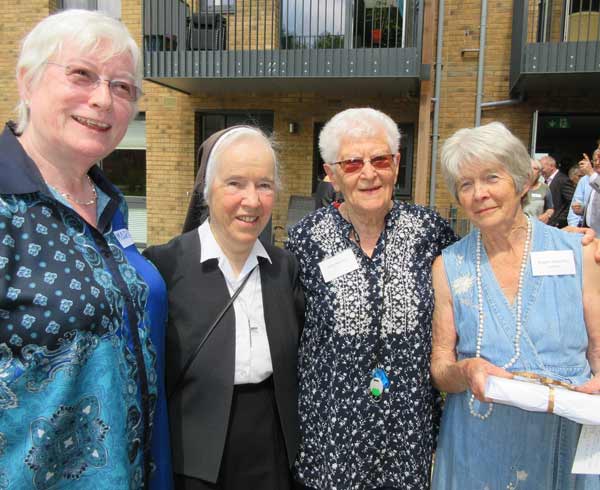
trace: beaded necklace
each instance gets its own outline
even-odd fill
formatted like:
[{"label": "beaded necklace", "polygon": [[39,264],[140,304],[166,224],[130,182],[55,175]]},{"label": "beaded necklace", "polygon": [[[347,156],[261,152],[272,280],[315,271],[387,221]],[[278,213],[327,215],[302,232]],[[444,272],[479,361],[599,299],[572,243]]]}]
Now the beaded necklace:
[{"label": "beaded necklace", "polygon": [[[520,356],[520,342],[522,331],[522,292],[524,279],[529,255],[532,232],[532,226],[531,219],[527,217],[527,232],[523,254],[520,268],[518,288],[515,300],[516,306],[516,325],[515,336],[513,341],[514,351],[514,356],[501,368],[506,369],[513,366]],[[478,295],[478,327],[475,358],[480,358],[484,327],[483,298],[483,294],[481,274],[481,256],[482,252],[481,237],[481,233],[479,230],[477,234],[476,257],[476,280]],[[471,415],[482,420],[487,419],[491,414],[493,410],[493,405],[491,402],[485,414],[481,414],[475,411],[474,406],[475,397],[472,393],[469,400],[469,410]]]}]

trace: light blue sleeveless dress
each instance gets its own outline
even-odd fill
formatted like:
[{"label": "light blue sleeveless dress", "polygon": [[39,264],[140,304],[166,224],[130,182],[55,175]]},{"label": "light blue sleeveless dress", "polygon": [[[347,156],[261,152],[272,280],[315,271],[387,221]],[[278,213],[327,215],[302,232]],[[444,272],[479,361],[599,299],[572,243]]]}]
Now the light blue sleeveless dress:
[{"label": "light blue sleeveless dress", "polygon": [[[572,475],[571,471],[581,426],[569,420],[551,414],[527,411],[495,403],[490,416],[484,421],[470,414],[469,402],[471,391],[449,395],[446,400],[434,466],[432,490],[600,490],[600,475]],[[588,343],[582,304],[582,256],[581,235],[565,233],[533,219],[532,251],[574,250],[576,274],[571,276],[533,276],[530,261],[527,267],[522,293],[523,315],[520,359],[508,370],[531,372],[574,384],[581,384],[592,376],[586,353]],[[457,354],[459,359],[475,357],[478,322],[478,305],[475,266],[477,230],[443,251],[443,260],[453,298],[454,318],[458,335]],[[515,306],[508,303],[496,280],[485,251],[482,247],[481,267],[484,307],[484,330],[481,351],[482,357],[499,366],[508,362],[514,354],[513,341],[516,327]],[[486,414],[489,404],[475,401],[474,407],[480,414]]]}]

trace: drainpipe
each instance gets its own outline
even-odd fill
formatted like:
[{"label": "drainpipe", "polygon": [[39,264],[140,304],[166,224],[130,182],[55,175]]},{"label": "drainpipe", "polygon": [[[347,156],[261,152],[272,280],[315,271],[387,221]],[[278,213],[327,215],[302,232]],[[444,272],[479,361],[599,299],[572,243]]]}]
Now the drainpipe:
[{"label": "drainpipe", "polygon": [[525,97],[521,94],[518,99],[512,99],[497,101],[485,102],[480,104],[481,109],[494,108],[499,107],[503,107],[515,105],[523,102]]},{"label": "drainpipe", "polygon": [[480,34],[478,68],[478,73],[476,95],[475,127],[480,126],[481,120],[481,113],[483,93],[484,71],[487,23],[487,9],[488,5],[487,0],[482,0],[481,7]]},{"label": "drainpipe", "polygon": [[429,206],[434,208],[436,193],[436,170],[439,136],[439,125],[440,103],[441,89],[442,67],[442,57],[444,18],[445,0],[438,0],[438,19],[437,36],[436,59],[435,73],[434,104],[434,111],[432,135],[432,140],[430,181]]}]

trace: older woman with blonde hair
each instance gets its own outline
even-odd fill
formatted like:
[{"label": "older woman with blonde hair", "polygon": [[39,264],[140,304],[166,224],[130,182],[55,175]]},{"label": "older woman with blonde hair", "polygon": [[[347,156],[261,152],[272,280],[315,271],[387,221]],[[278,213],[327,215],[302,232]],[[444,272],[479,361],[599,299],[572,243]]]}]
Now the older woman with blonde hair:
[{"label": "older woman with blonde hair", "polygon": [[580,236],[566,233],[525,215],[522,208],[522,198],[527,193],[531,175],[530,158],[523,144],[501,123],[493,123],[477,128],[460,130],[446,141],[442,150],[442,169],[450,190],[475,228],[473,232],[445,250],[433,264],[435,299],[433,325],[432,380],[438,389],[448,392],[437,450],[433,482],[433,489],[458,490],[479,488],[500,489],[600,489],[600,477],[596,475],[578,475],[571,472],[581,425],[558,415],[494,403],[486,397],[486,383],[490,376],[512,378],[515,372],[526,379],[536,379],[567,384],[584,393],[600,393],[600,269],[594,262],[594,246],[582,246]]},{"label": "older woman with blonde hair", "polygon": [[24,39],[17,65],[17,83],[19,91],[18,124],[8,124],[0,138],[0,269],[3,276],[0,292],[0,487],[26,489],[66,488],[77,489],[102,487],[114,489],[169,488],[171,477],[163,378],[163,341],[166,312],[166,288],[156,269],[139,254],[127,229],[127,209],[122,193],[110,183],[96,164],[118,146],[137,110],[142,70],[141,54],[128,31],[120,22],[96,12],[70,10],[43,19]]}]

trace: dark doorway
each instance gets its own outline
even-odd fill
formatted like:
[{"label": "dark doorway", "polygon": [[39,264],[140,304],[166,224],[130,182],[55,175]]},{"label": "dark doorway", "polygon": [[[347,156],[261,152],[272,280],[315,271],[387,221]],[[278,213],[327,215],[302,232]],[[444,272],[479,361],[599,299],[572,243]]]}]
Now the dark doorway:
[{"label": "dark doorway", "polygon": [[600,137],[600,114],[546,113],[539,113],[538,118],[535,148],[535,155],[549,154],[555,158],[562,172],[568,173],[569,168],[580,161],[583,153],[587,153],[590,157],[598,145],[597,141]]}]

